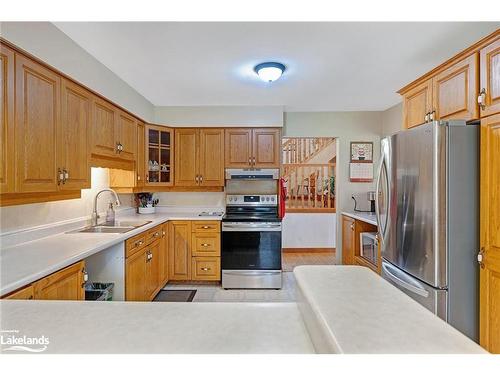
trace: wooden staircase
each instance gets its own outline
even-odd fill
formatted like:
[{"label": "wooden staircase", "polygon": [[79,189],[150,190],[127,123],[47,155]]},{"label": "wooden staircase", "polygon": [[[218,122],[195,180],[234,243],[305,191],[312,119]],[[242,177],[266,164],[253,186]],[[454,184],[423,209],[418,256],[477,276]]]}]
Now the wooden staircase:
[{"label": "wooden staircase", "polygon": [[286,139],[282,146],[283,154],[283,164],[305,164],[316,156],[334,142],[336,138],[298,137]]}]

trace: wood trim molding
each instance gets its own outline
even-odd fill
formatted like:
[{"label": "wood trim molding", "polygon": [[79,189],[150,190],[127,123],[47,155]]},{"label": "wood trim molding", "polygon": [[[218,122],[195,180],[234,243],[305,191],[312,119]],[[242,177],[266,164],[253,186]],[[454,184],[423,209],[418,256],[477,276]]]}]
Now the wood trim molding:
[{"label": "wood trim molding", "polygon": [[414,80],[396,92],[402,95],[404,94],[416,85],[423,81],[433,77],[434,76],[460,60],[468,57],[478,52],[482,48],[490,43],[500,36],[500,29],[497,29],[492,33],[457,54],[436,67],[423,75]]},{"label": "wood trim molding", "polygon": [[286,208],[286,213],[314,213],[321,214],[332,213],[336,213],[336,208],[290,208]]},{"label": "wood trim molding", "polygon": [[7,206],[26,204],[35,203],[42,203],[52,201],[56,201],[81,198],[81,191],[79,190],[77,191],[60,191],[49,193],[14,193],[4,194],[0,195],[0,207]]},{"label": "wood trim molding", "polygon": [[287,253],[334,253],[336,252],[336,248],[322,248],[313,247],[309,248],[282,248],[282,252]]}]

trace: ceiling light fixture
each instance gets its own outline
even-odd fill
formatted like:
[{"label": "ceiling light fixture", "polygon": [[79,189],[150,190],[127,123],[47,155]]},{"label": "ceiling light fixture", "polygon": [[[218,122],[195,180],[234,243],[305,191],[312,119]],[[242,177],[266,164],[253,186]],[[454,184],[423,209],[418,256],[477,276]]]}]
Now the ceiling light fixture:
[{"label": "ceiling light fixture", "polygon": [[271,82],[275,81],[281,77],[286,68],[283,64],[276,62],[265,62],[255,66],[254,71],[256,72],[260,79],[266,82]]}]

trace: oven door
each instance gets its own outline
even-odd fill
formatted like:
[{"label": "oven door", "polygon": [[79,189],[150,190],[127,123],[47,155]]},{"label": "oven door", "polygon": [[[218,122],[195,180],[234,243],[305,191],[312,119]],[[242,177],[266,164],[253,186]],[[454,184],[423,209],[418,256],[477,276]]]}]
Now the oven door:
[{"label": "oven door", "polygon": [[223,270],[281,270],[281,223],[271,222],[222,222],[222,244],[221,265]]}]

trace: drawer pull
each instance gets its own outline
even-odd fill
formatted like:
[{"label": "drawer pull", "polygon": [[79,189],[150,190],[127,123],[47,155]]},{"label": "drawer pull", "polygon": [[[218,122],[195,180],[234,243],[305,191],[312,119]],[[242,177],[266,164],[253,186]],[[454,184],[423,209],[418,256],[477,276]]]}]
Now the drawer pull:
[{"label": "drawer pull", "polygon": [[155,232],[153,235],[154,237],[158,237],[160,235],[159,232]]},{"label": "drawer pull", "polygon": [[204,225],[206,226],[202,226],[202,229],[211,229],[211,227],[209,226]]},{"label": "drawer pull", "polygon": [[136,242],[135,243],[135,247],[137,247],[143,245],[143,241],[141,240]]},{"label": "drawer pull", "polygon": [[206,267],[202,267],[201,270],[204,271],[208,271],[212,268]]},{"label": "drawer pull", "polygon": [[201,246],[205,247],[209,247],[211,245],[207,243],[202,243]]}]

